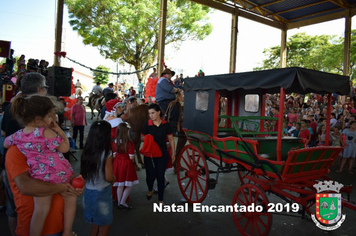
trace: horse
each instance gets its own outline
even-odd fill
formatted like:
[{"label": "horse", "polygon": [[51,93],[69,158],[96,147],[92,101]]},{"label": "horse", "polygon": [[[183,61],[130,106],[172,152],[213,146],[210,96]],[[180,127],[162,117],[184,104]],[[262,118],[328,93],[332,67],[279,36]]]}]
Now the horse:
[{"label": "horse", "polygon": [[76,87],[75,92],[76,97],[81,97],[82,93],[82,91],[81,87]]},{"label": "horse", "polygon": [[[137,161],[141,164],[142,168],[144,168],[144,164],[139,151],[141,143],[141,136],[142,126],[149,120],[148,109],[148,104],[142,104],[127,110],[127,112],[120,117],[125,121],[129,123],[131,127],[132,136],[132,140],[134,143],[137,157]],[[177,99],[171,102],[173,104],[170,106],[180,106],[179,109],[180,113],[178,123],[176,124],[177,126],[178,135],[174,135],[178,137],[178,142],[176,146],[176,150],[177,156],[186,144],[187,139],[184,133],[181,128],[183,120],[182,112],[180,101],[182,101],[183,97],[182,93],[177,95]],[[136,161],[134,159],[135,166],[138,171],[139,169]],[[176,161],[174,161],[172,166],[176,166]],[[168,112],[167,115],[171,112],[167,109]]]},{"label": "horse", "polygon": [[143,125],[149,120],[148,109],[148,105],[146,104],[142,104],[132,108],[128,108],[125,114],[123,114],[120,118],[124,121],[129,123],[131,127],[132,139],[133,142],[135,146],[136,155],[137,157],[137,162],[136,161],[135,159],[134,161],[135,167],[138,171],[140,169],[137,164],[138,161],[138,163],[140,163],[142,168],[144,168],[144,163],[141,156],[139,151],[141,143],[141,133]]},{"label": "horse", "polygon": [[91,110],[91,118],[92,120],[94,116],[95,117],[94,109],[95,110],[99,111],[98,112],[97,120],[99,119],[101,111],[101,107],[97,105],[98,102],[101,97],[95,94],[91,93],[89,97],[89,101],[87,105]]}]

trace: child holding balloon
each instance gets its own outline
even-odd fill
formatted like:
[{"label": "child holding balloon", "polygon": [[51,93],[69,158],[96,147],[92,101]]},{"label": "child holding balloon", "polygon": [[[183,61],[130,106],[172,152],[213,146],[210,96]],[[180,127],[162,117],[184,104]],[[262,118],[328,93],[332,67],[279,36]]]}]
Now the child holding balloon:
[{"label": "child holding balloon", "polygon": [[[64,158],[63,153],[68,152],[69,148],[69,142],[65,134],[55,121],[55,106],[51,99],[47,97],[38,95],[34,95],[29,97],[17,97],[13,102],[11,106],[11,112],[13,116],[24,128],[9,136],[5,140],[4,147],[8,148],[12,145],[16,145],[19,150],[26,156],[30,174],[32,178],[53,183],[69,183],[74,173],[69,161]],[[46,218],[51,206],[52,196],[34,197],[34,211],[31,219],[30,230],[30,235],[33,236],[41,235]],[[64,201],[64,228],[63,235],[73,235],[72,228],[76,210],[76,196],[62,194]]]}]

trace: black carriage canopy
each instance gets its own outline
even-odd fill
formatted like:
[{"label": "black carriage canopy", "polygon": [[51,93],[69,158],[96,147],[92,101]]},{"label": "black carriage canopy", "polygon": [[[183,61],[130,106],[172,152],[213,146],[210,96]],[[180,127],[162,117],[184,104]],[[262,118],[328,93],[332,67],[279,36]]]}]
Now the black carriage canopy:
[{"label": "black carriage canopy", "polygon": [[184,82],[184,91],[197,90],[225,90],[232,91],[238,89],[250,90],[257,89],[265,89],[269,94],[279,93],[282,86],[285,89],[287,94],[292,93],[306,94],[311,92],[320,94],[331,93],[336,93],[340,95],[350,95],[350,86],[349,77],[340,75],[323,72],[297,67],[287,68],[257,71],[207,76],[201,77],[187,78]]}]

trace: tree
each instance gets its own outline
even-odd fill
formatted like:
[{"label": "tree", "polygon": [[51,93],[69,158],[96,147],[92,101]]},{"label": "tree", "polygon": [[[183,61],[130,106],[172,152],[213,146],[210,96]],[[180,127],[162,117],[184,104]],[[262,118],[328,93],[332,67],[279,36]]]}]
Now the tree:
[{"label": "tree", "polygon": [[[83,38],[83,43],[98,47],[101,54],[107,58],[120,62],[121,64],[126,63],[133,65],[136,70],[141,70],[152,65],[156,59],[158,51],[158,42],[160,7],[160,0],[103,0],[99,1],[93,0],[66,0],[70,15],[70,24]],[[184,40],[201,40],[211,33],[212,29],[211,24],[207,22],[210,8],[202,5],[196,4],[186,0],[177,0],[173,1],[168,1],[167,15],[166,38],[165,45],[173,43],[178,48]],[[137,73],[138,79],[142,79],[142,73]]]},{"label": "tree", "polygon": [[[290,37],[287,42],[287,53],[286,66],[289,67],[297,66],[332,73],[343,74],[343,61],[344,39],[343,37],[332,36],[328,35],[313,36],[307,35],[304,33],[299,33]],[[270,69],[279,68],[280,66],[280,46],[275,46],[262,51],[267,58],[268,59],[263,60],[261,67],[254,68],[254,70]],[[356,64],[356,30],[352,30],[351,37],[351,47],[350,70],[350,79],[356,79]]]},{"label": "tree", "polygon": [[109,74],[107,73],[98,72],[100,71],[105,71],[109,72],[110,70],[109,68],[102,65],[100,65],[96,67],[96,70],[100,70],[99,71],[93,71],[93,75],[94,83],[100,82],[100,84],[107,84],[109,80]]}]

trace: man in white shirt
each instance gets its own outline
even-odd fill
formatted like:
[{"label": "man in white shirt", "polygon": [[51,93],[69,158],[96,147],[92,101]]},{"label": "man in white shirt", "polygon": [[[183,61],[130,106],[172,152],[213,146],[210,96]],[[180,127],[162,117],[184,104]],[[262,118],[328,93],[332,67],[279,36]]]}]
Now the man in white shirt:
[{"label": "man in white shirt", "polygon": [[100,82],[97,82],[95,86],[93,86],[92,91],[92,93],[98,96],[101,96],[103,91],[100,85]]}]

